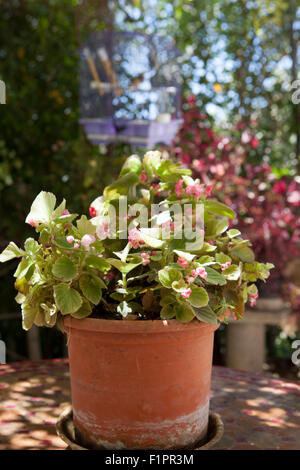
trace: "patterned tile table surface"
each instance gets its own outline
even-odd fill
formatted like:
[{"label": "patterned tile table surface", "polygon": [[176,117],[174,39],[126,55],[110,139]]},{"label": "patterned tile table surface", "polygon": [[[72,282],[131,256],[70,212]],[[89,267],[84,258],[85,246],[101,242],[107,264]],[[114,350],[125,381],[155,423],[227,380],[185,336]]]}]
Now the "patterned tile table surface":
[{"label": "patterned tile table surface", "polygon": [[[300,384],[267,376],[220,367],[213,367],[211,409],[221,415],[225,426],[224,436],[214,448],[235,450],[252,449],[300,449]],[[70,393],[68,360],[52,360],[37,362],[19,362],[0,366],[0,449],[64,449],[67,445],[56,435],[55,423],[59,415],[70,402]]]}]

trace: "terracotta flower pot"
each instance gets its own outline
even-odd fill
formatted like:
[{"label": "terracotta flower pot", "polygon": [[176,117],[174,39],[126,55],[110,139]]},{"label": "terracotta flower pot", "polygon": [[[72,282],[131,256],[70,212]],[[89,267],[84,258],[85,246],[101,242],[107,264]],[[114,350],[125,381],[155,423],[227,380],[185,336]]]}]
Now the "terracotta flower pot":
[{"label": "terracotta flower pot", "polygon": [[168,321],[166,325],[161,321],[126,321],[91,319],[77,320],[68,316],[64,322],[68,338],[71,378],[72,400],[75,428],[80,442],[90,448],[123,449],[178,449],[192,446],[206,437],[209,412],[209,399],[212,359],[213,337],[217,325],[211,325],[195,320],[188,324],[182,324],[174,320]]}]

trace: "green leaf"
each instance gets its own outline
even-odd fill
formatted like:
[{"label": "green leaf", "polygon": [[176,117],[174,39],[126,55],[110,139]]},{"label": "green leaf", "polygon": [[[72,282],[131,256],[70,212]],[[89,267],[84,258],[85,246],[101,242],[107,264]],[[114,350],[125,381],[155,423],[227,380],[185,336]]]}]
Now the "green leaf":
[{"label": "green leaf", "polygon": [[69,258],[65,256],[63,256],[58,259],[55,262],[52,268],[52,272],[55,277],[62,280],[67,281],[74,279],[78,273],[78,271],[77,267],[73,261]]},{"label": "green leaf", "polygon": [[231,258],[223,253],[216,253],[215,258],[216,262],[220,264],[221,266],[221,264],[225,264],[227,262],[231,262]]},{"label": "green leaf", "polygon": [[170,294],[168,294],[163,297],[162,297],[160,301],[160,305],[163,307],[170,304],[174,304],[175,301],[176,303],[176,298],[172,295]]},{"label": "green leaf", "polygon": [[108,262],[122,273],[127,274],[132,270],[141,264],[142,264],[143,261],[141,257],[135,257],[137,258],[132,258],[132,260],[127,263],[123,262],[120,260],[112,258],[107,259]]},{"label": "green leaf", "polygon": [[78,292],[66,284],[62,283],[54,286],[54,298],[58,309],[63,315],[70,314],[75,312],[79,309],[82,304],[82,298]]},{"label": "green leaf", "polygon": [[149,151],[144,155],[143,162],[144,167],[147,174],[150,179],[154,178],[153,177],[157,172],[157,171],[161,164],[161,152],[157,151]]},{"label": "green leaf", "polygon": [[151,231],[151,229],[142,228],[140,231],[140,235],[145,244],[153,248],[160,248],[165,245],[165,241],[163,240],[161,240],[150,235]]},{"label": "green leaf", "polygon": [[117,312],[121,314],[124,318],[133,311],[129,304],[125,301],[124,301],[120,303],[117,308]]},{"label": "green leaf", "polygon": [[48,223],[53,212],[56,204],[56,199],[55,195],[49,192],[42,191],[38,195],[34,201],[31,207],[30,213],[28,215],[26,219],[26,223],[32,221],[40,223]]},{"label": "green leaf", "polygon": [[185,260],[189,262],[193,260],[194,259],[196,255],[195,254],[191,254],[187,252],[185,252],[178,250],[174,250],[174,254],[175,253],[180,257],[184,258]]},{"label": "green leaf", "polygon": [[54,240],[54,243],[58,248],[63,249],[70,250],[74,250],[73,245],[69,243],[68,242],[65,237],[59,237]]},{"label": "green leaf", "polygon": [[26,257],[24,257],[20,262],[14,274],[14,278],[15,277],[18,279],[20,279],[26,276],[26,275],[30,269],[34,264],[34,262],[30,259]]},{"label": "green leaf", "polygon": [[188,323],[193,320],[195,316],[195,312],[193,308],[189,304],[185,303],[181,303],[176,305],[176,318],[179,322],[184,323]]},{"label": "green leaf", "polygon": [[203,322],[211,324],[216,324],[218,323],[217,318],[215,314],[211,308],[207,305],[207,306],[195,310],[195,315],[197,319]]},{"label": "green leaf", "polygon": [[192,292],[190,296],[187,300],[191,305],[197,308],[203,307],[207,305],[209,301],[209,297],[206,291],[203,287],[198,287],[192,286],[191,288]]},{"label": "green leaf", "polygon": [[176,310],[174,307],[174,301],[173,304],[170,304],[164,305],[160,313],[161,320],[162,319],[166,319],[166,320],[174,318],[176,315]]},{"label": "green leaf", "polygon": [[214,213],[212,214],[223,216],[232,219],[236,216],[234,212],[231,208],[224,204],[216,201],[206,200],[205,203],[205,209],[209,212]]},{"label": "green leaf", "polygon": [[233,264],[227,268],[222,273],[223,276],[228,280],[234,281],[238,280],[241,274],[241,268],[238,266],[234,264]]},{"label": "green leaf", "polygon": [[[107,289],[107,286],[103,280],[91,270],[89,273],[95,280],[96,278],[96,281],[102,289]],[[85,274],[84,272],[83,274]]]},{"label": "green leaf", "polygon": [[9,244],[0,255],[0,262],[5,262],[12,259],[17,257],[24,256],[25,254],[25,252],[19,248],[17,246],[14,242],[10,242]]},{"label": "green leaf", "polygon": [[179,178],[183,177],[183,179],[189,176],[183,176],[186,175],[191,175],[192,173],[190,169],[185,169],[181,168],[179,164],[174,163],[169,160],[162,160],[162,161],[158,168],[157,167],[156,173],[160,178],[162,182],[171,183],[175,183],[177,182]]},{"label": "green leaf", "polygon": [[40,250],[41,248],[38,242],[32,238],[28,238],[25,242],[24,246],[27,253],[32,256],[36,255]]},{"label": "green leaf", "polygon": [[128,194],[130,189],[139,182],[139,176],[135,173],[131,171],[119,178],[113,183],[109,186],[104,189],[104,195],[108,200],[115,199],[119,199],[121,195],[125,195],[124,196]]},{"label": "green leaf", "polygon": [[80,308],[75,312],[71,313],[71,316],[77,319],[81,319],[85,318],[91,314],[92,310],[89,300],[83,299],[83,302]]},{"label": "green leaf", "polygon": [[257,286],[254,284],[252,284],[248,286],[247,291],[250,295],[256,295],[258,292]]},{"label": "green leaf", "polygon": [[43,229],[40,234],[39,239],[40,243],[45,244],[49,242],[50,236],[49,230],[47,228],[43,228]]},{"label": "green leaf", "polygon": [[159,271],[158,273],[158,277],[160,282],[164,287],[168,288],[172,288],[172,283],[175,281],[179,281],[183,278],[181,272],[173,268],[171,268],[165,267],[165,268]]},{"label": "green leaf", "polygon": [[80,219],[77,222],[77,228],[81,236],[85,235],[86,234],[94,235],[96,232],[96,227],[92,224],[90,220],[89,221],[85,215],[82,215]]},{"label": "green leaf", "polygon": [[263,263],[256,263],[258,264],[258,268],[260,273],[260,279],[264,280],[268,278],[270,274],[270,269],[274,268],[274,265],[270,263],[265,264]]},{"label": "green leaf", "polygon": [[131,248],[131,244],[128,242],[124,249],[122,251],[118,252],[113,252],[122,262],[126,262],[126,260],[128,256],[129,252]]},{"label": "green leaf", "polygon": [[181,292],[185,291],[188,287],[188,286],[182,278],[181,280],[172,282],[172,289],[176,291],[177,292]]},{"label": "green leaf", "polygon": [[213,252],[218,248],[214,245],[211,245],[210,243],[204,242],[201,252],[202,253],[206,253]]},{"label": "green leaf", "polygon": [[136,174],[140,175],[142,171],[142,163],[140,157],[137,155],[131,155],[131,156],[127,158],[123,166],[122,167],[120,174],[121,177],[130,172],[136,173]]},{"label": "green leaf", "polygon": [[124,299],[124,295],[116,292],[114,292],[111,294],[110,295],[111,298],[120,302]]},{"label": "green leaf", "polygon": [[102,295],[102,284],[100,280],[96,278],[92,277],[88,275],[82,275],[79,280],[79,282],[80,288],[84,296],[91,302],[96,305],[100,302]]},{"label": "green leaf", "polygon": [[244,245],[236,245],[231,251],[231,255],[236,257],[240,259],[241,261],[250,263],[254,261],[255,259],[255,257],[253,251],[248,247]]},{"label": "green leaf", "polygon": [[102,272],[106,272],[111,269],[111,264],[106,260],[96,255],[90,255],[86,258],[85,262],[87,266],[94,268]]},{"label": "green leaf", "polygon": [[64,198],[63,200],[59,206],[53,211],[52,215],[53,219],[57,218],[62,216],[62,213],[65,209],[66,205],[66,201]]},{"label": "green leaf", "polygon": [[227,231],[227,235],[228,235],[230,239],[235,238],[237,236],[241,235],[241,232],[239,230],[235,229],[231,229]]},{"label": "green leaf", "polygon": [[25,331],[29,330],[32,326],[36,316],[38,314],[39,310],[40,309],[35,306],[31,306],[25,302],[21,305],[22,313],[22,326]]},{"label": "green leaf", "polygon": [[204,255],[199,258],[198,261],[201,266],[205,266],[213,264],[215,264],[215,262],[214,258],[208,255]]},{"label": "green leaf", "polygon": [[44,320],[45,324],[49,327],[53,327],[55,325],[57,316],[57,308],[55,304],[41,303],[40,306],[44,313]]},{"label": "green leaf", "polygon": [[25,302],[26,300],[26,296],[22,294],[20,292],[16,295],[15,300],[18,304],[21,304]]},{"label": "green leaf", "polygon": [[213,240],[218,236],[222,234],[223,232],[227,230],[228,226],[228,221],[224,219],[215,219],[214,217],[210,216],[205,216],[205,236],[207,240]]},{"label": "green leaf", "polygon": [[214,269],[209,267],[205,267],[206,273],[207,271],[207,276],[205,280],[207,283],[215,285],[225,285],[226,283],[226,279],[218,272]]}]

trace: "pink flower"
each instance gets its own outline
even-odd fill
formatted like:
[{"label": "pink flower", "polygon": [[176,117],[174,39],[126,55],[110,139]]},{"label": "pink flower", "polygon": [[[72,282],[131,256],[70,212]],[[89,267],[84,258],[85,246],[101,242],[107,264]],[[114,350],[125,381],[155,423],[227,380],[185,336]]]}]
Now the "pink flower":
[{"label": "pink flower", "polygon": [[167,221],[161,224],[162,229],[166,230],[167,231],[174,231],[175,227],[174,222],[173,222],[169,220],[170,221]]},{"label": "pink flower", "polygon": [[68,215],[71,213],[67,210],[69,209],[64,209],[62,212],[62,216]]},{"label": "pink flower", "polygon": [[177,181],[175,185],[175,190],[174,190],[176,195],[177,195],[178,198],[181,198],[182,190],[182,188],[184,183],[185,182],[181,179]]},{"label": "pink flower", "polygon": [[198,269],[197,267],[197,272],[198,276],[204,279],[206,279],[207,275],[207,273],[205,269],[206,268],[203,268],[199,267]]},{"label": "pink flower", "polygon": [[253,137],[250,142],[250,146],[254,149],[256,149],[257,148],[259,144],[259,140],[255,137]]},{"label": "pink flower", "polygon": [[78,248],[80,247],[79,243],[76,242],[76,244],[75,242],[73,247],[77,249]]},{"label": "pink flower", "polygon": [[178,257],[177,262],[182,268],[188,268],[189,266],[189,264],[187,260],[186,260],[182,257]]},{"label": "pink flower", "polygon": [[192,292],[191,288],[189,288],[185,289],[185,290],[181,292],[181,296],[184,298],[189,298]]},{"label": "pink flower", "polygon": [[37,222],[33,221],[35,220],[30,219],[26,222],[33,227],[36,227],[38,225]]},{"label": "pink flower", "polygon": [[150,258],[148,253],[144,252],[140,254],[142,255],[141,256],[143,260],[142,265],[145,266],[150,263]]},{"label": "pink flower", "polygon": [[194,185],[187,186],[185,191],[186,195],[193,195],[198,199],[202,196],[203,192],[203,190],[202,186],[198,184],[194,184]]},{"label": "pink flower", "polygon": [[103,278],[103,279],[105,282],[109,282],[111,280],[115,277],[115,275],[112,270],[108,272]]},{"label": "pink flower", "polygon": [[251,134],[248,129],[244,131],[243,132],[241,138],[242,145],[243,144],[249,144],[252,138]]},{"label": "pink flower", "polygon": [[206,268],[200,267],[197,268],[192,270],[191,273],[193,277],[200,277],[204,279],[206,279],[207,275],[207,273],[205,269]]},{"label": "pink flower", "polygon": [[140,177],[140,181],[142,182],[146,182],[147,180],[147,175],[144,173],[142,173]]},{"label": "pink flower", "polygon": [[228,268],[231,264],[231,263],[229,260],[228,262],[221,264],[221,270],[224,270]]},{"label": "pink flower", "polygon": [[97,216],[97,212],[95,208],[92,206],[91,207],[90,205],[89,210],[90,215],[92,218]]},{"label": "pink flower", "polygon": [[205,168],[205,165],[203,161],[198,159],[197,159],[193,161],[193,167],[194,167],[196,171],[200,171]]},{"label": "pink flower", "polygon": [[212,185],[207,185],[205,189],[204,195],[206,196],[204,197],[210,197],[211,195],[212,189]]},{"label": "pink flower", "polygon": [[106,220],[102,220],[97,227],[96,232],[97,236],[100,240],[104,240],[110,237],[110,230],[108,224]]},{"label": "pink flower", "polygon": [[190,284],[194,282],[195,278],[191,276],[186,276],[186,280],[188,284]]},{"label": "pink flower", "polygon": [[90,248],[90,245],[96,241],[96,239],[93,235],[87,234],[83,236],[81,240],[81,243],[88,252]]},{"label": "pink flower", "polygon": [[298,191],[292,191],[288,197],[287,199],[289,203],[295,206],[299,205],[300,201],[300,192]]},{"label": "pink flower", "polygon": [[131,244],[134,249],[135,247],[135,249],[144,244],[144,243],[141,237],[141,233],[139,229],[134,228],[130,230],[129,231],[128,240]]},{"label": "pink flower", "polygon": [[70,235],[66,237],[68,243],[70,243],[70,244],[74,242],[75,239],[74,236]]},{"label": "pink flower", "polygon": [[159,192],[160,190],[160,185],[155,183],[152,184],[152,188],[155,192]]},{"label": "pink flower", "polygon": [[256,299],[258,298],[259,294],[257,293],[255,294],[249,294],[250,305],[252,308],[255,304],[256,306]]},{"label": "pink flower", "polygon": [[190,106],[195,106],[196,104],[196,98],[194,94],[190,94],[189,96],[188,94],[187,101]]},{"label": "pink flower", "polygon": [[285,182],[281,181],[277,181],[274,185],[273,187],[273,191],[281,195],[284,195],[287,189],[287,186]]}]

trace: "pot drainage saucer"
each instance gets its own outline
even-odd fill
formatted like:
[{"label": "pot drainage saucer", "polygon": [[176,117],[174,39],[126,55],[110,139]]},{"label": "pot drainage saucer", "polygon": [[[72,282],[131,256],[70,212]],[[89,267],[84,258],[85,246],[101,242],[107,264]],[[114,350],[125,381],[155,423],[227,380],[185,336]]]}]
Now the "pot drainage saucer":
[{"label": "pot drainage saucer", "polygon": [[[75,429],[73,419],[73,412],[70,406],[63,411],[58,420],[56,424],[56,428],[58,436],[68,445],[68,449],[75,450],[90,450],[80,445],[76,440],[75,435]],[[207,442],[196,444],[194,448],[190,448],[189,450],[206,450],[211,448],[220,440],[223,435],[224,430],[224,426],[222,421],[219,415],[210,411],[209,415],[208,430],[206,441]]]}]

